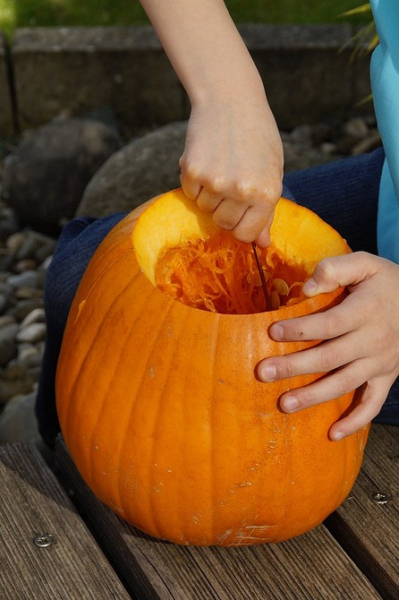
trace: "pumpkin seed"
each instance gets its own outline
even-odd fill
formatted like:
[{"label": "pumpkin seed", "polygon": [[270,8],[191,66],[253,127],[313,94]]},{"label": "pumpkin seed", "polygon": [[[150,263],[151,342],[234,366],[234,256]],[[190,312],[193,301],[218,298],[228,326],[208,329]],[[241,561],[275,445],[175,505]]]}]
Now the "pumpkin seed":
[{"label": "pumpkin seed", "polygon": [[290,289],[286,281],[280,278],[276,278],[273,282],[274,289],[276,290],[279,295],[286,296],[289,294]]},{"label": "pumpkin seed", "polygon": [[280,297],[277,291],[275,290],[273,290],[270,296],[271,308],[273,310],[278,310],[280,307],[281,303],[280,301]]},{"label": "pumpkin seed", "polygon": [[262,285],[261,279],[259,273],[257,272],[253,273],[248,273],[246,277],[248,283],[253,285],[256,287],[261,287]]}]

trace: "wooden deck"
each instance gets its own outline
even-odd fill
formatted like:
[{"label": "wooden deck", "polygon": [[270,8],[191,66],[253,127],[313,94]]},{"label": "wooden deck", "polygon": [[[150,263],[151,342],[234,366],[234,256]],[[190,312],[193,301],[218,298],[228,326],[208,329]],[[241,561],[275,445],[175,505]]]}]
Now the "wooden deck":
[{"label": "wooden deck", "polygon": [[372,429],[362,470],[349,498],[325,523],[307,534],[284,543],[233,549],[182,547],[150,538],[123,522],[97,501],[81,480],[61,442],[57,449],[58,467],[54,475],[33,445],[9,444],[0,446],[0,600],[123,600],[132,598],[140,600],[281,600],[399,599],[399,428],[374,425]]}]

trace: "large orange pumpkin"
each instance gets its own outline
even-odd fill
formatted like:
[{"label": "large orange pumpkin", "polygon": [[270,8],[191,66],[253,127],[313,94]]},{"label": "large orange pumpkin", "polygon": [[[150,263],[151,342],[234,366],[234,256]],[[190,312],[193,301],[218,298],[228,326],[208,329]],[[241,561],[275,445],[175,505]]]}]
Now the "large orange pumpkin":
[{"label": "large orange pumpkin", "polygon": [[[68,319],[57,374],[57,408],[64,438],[79,471],[93,492],[116,513],[148,534],[182,544],[236,546],[285,540],[315,527],[345,499],[359,472],[368,431],[368,427],[338,442],[329,441],[328,430],[352,405],[353,393],[289,416],[278,409],[278,399],[283,392],[310,382],[323,375],[309,375],[266,384],[256,380],[254,366],[265,356],[294,352],[314,343],[277,343],[268,337],[268,328],[274,321],[320,311],[340,302],[346,292],[342,289],[272,311],[253,314],[222,314],[196,309],[174,300],[153,285],[155,265],[166,248],[216,234],[211,217],[199,211],[178,189],[156,199],[144,210],[134,211],[112,230],[95,253],[78,290]],[[321,257],[349,252],[348,246],[334,230],[309,211],[283,199],[278,204],[271,234],[272,245],[288,268],[310,275]]]}]

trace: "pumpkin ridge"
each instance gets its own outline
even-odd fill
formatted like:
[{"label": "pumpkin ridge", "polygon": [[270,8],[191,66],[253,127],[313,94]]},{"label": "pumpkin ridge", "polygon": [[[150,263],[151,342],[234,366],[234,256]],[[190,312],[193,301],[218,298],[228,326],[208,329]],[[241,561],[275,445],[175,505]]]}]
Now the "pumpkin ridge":
[{"label": "pumpkin ridge", "polygon": [[[89,438],[86,443],[86,448],[96,448],[96,444],[93,439],[97,430],[97,424],[100,418],[103,406],[107,399],[107,394],[103,392],[97,412],[97,416],[94,424],[88,434]],[[75,395],[75,387],[81,383],[82,378],[84,379],[88,361],[90,361],[90,352],[87,352],[81,363],[81,367],[75,379],[71,392]],[[89,468],[88,476],[91,482],[96,482],[94,462],[96,456],[93,451],[90,455],[90,461],[86,463],[88,470]],[[84,412],[86,407],[93,400],[89,393],[84,400],[80,409]],[[109,308],[116,304],[120,297],[131,282],[128,283],[118,296],[114,296]],[[101,322],[100,326],[106,324],[107,312],[104,312],[103,318]],[[110,379],[111,381],[118,367],[118,361],[115,361],[114,370]],[[69,405],[69,411],[67,415],[68,420],[70,412],[72,408],[72,402]],[[104,344],[104,350],[107,351],[106,344]],[[101,397],[97,394],[97,399]],[[109,370],[109,366],[108,364],[107,370]],[[125,347],[128,341],[126,340]]]},{"label": "pumpkin ridge", "polygon": [[[133,315],[133,319],[129,319],[129,330],[125,337],[123,346],[120,349],[119,356],[123,356],[127,347],[131,344],[132,340],[135,336],[135,331],[138,321],[142,320],[141,311],[141,307],[145,306],[146,310],[151,311],[151,306],[145,295],[140,295],[141,302],[138,305],[136,294],[130,293],[136,284],[136,279],[139,275],[139,272],[132,272],[125,289],[125,295],[132,294],[132,304],[134,301],[134,311],[128,312],[129,316]],[[134,402],[131,406],[128,418],[125,422],[126,427],[124,433],[118,436],[122,441],[120,445],[119,459],[116,472],[123,472],[121,465],[125,452],[124,448],[126,443],[130,442],[128,433],[134,419],[133,413],[140,398],[138,394],[134,396],[131,392],[131,379],[126,385],[124,394],[128,399],[134,398]],[[127,501],[128,497],[123,495],[123,486],[117,484],[112,487],[114,493],[118,494],[118,499],[110,501],[108,497],[103,496],[103,501],[115,510],[115,506],[119,506],[123,514],[127,513],[125,500]],[[149,363],[151,358],[149,355],[143,364],[144,366],[139,379],[135,373],[134,378],[137,389],[140,389],[148,371]],[[156,340],[162,327],[162,320],[167,317],[168,309],[159,320],[158,332],[153,339]],[[119,368],[121,362],[119,358],[115,363],[115,369]],[[97,421],[92,428],[93,433],[98,431]],[[98,412],[99,418],[102,412],[102,407]],[[107,400],[105,395],[103,401]],[[156,396],[152,396],[153,401]]]},{"label": "pumpkin ridge", "polygon": [[[179,530],[184,532],[199,518],[203,524],[202,517],[208,520],[211,516],[212,494],[211,480],[208,473],[212,470],[207,459],[200,466],[203,475],[205,467],[207,470],[208,477],[202,477],[201,486],[201,499],[205,496],[204,503],[208,508],[203,516],[193,513],[189,524],[187,521],[187,507],[178,503],[175,507],[175,518],[179,525]],[[193,464],[184,458],[191,455],[189,448],[192,442],[192,438],[188,435],[179,437],[179,448],[173,452],[177,455],[177,463],[184,465],[177,483],[177,498],[184,498],[187,482],[190,478],[190,474],[193,468]],[[179,364],[179,359],[182,354],[195,350],[193,341],[191,340],[182,345],[183,335],[187,324],[193,321],[193,315],[187,312],[180,321],[180,331],[174,327],[173,338],[177,340],[171,359],[170,364],[174,363]],[[178,409],[181,422],[181,429],[188,432],[197,427],[198,423],[193,417],[193,413],[198,409],[193,405],[189,394],[184,398],[180,396],[178,401],[173,404]],[[163,390],[164,395],[167,397],[173,393],[175,378],[169,377],[166,381]],[[181,305],[172,302],[172,310],[173,324],[177,323],[174,313],[179,310]],[[158,418],[157,425],[157,429],[163,432],[163,421]],[[208,522],[206,529],[209,535],[212,530],[209,528],[213,525]],[[208,482],[208,492],[204,493],[205,485],[204,480]],[[203,396],[203,386],[205,386],[205,382],[201,381],[202,398]],[[165,531],[158,527],[161,531],[162,537],[166,537]],[[165,409],[162,415],[165,417],[169,407]],[[198,323],[198,336],[202,327]],[[208,457],[210,453],[206,444],[207,452]],[[196,313],[194,317],[198,320],[198,316]],[[208,406],[213,402],[210,399]],[[182,540],[176,540],[177,542],[182,543]],[[159,447],[158,454],[162,451]],[[154,443],[153,450],[156,450]],[[196,435],[195,431],[192,435]]]},{"label": "pumpkin ridge", "polygon": [[89,300],[90,296],[98,285],[99,285],[102,279],[106,274],[109,269],[113,268],[114,265],[123,257],[123,258],[130,253],[134,252],[134,248],[128,249],[130,250],[125,250],[119,254],[109,263],[107,263],[106,267],[100,272],[97,278],[81,300],[79,301],[77,314],[73,323],[75,326],[83,311],[85,303]]},{"label": "pumpkin ridge", "polygon": [[[92,344],[96,342],[97,332],[95,332],[92,343],[90,343],[80,363],[79,368],[75,374],[72,385],[66,393],[72,399],[78,396],[76,391],[85,379],[85,371],[91,368],[89,363],[91,358],[91,352]],[[73,334],[70,343],[71,347],[75,349],[81,335],[85,333],[85,329],[90,329],[90,319],[87,319],[87,324],[85,320],[79,324],[79,328],[75,327],[73,321],[67,324],[68,335]],[[121,289],[119,294],[113,296],[112,301],[103,314],[100,322],[99,327],[104,329],[110,310],[123,296],[129,286],[133,285],[134,279],[140,273],[135,273],[132,279]],[[75,403],[72,401],[63,405],[63,414],[59,415],[62,428],[67,427],[71,417],[75,411]],[[88,392],[80,406],[80,412],[90,412],[90,404],[93,400],[92,395]],[[62,367],[56,377],[67,382],[71,380],[69,371],[71,366],[69,363],[64,367],[68,373],[68,377],[63,378]],[[66,441],[67,445],[75,459],[81,453],[75,448],[71,447],[70,441],[66,435]],[[104,392],[101,403],[101,407],[105,403],[108,395]],[[93,466],[91,463],[89,477],[93,482]],[[87,448],[93,447],[92,439],[85,444]],[[102,409],[97,408],[97,422],[100,417]],[[107,344],[104,344],[99,347],[107,353]],[[92,427],[91,432],[91,438],[94,434],[96,427]],[[116,370],[118,366],[118,361],[115,361],[114,369]],[[119,260],[123,260],[124,254],[119,256]],[[110,375],[108,380],[112,381],[113,375]],[[80,438],[80,433],[74,439]],[[93,459],[94,453],[90,455]],[[77,338],[76,343],[73,337]],[[83,450],[84,455],[87,453]],[[77,461],[78,466],[80,461]],[[143,305],[145,301],[143,298]]]},{"label": "pumpkin ridge", "polygon": [[[131,424],[134,420],[137,406],[140,402],[140,395],[136,394],[128,397],[133,397],[129,419],[126,423],[125,433],[121,437],[124,441],[121,446],[121,450],[119,458],[119,470],[122,472],[121,464],[126,455],[125,447],[130,445],[130,439],[126,432],[133,429]],[[146,486],[154,488],[152,480],[153,476],[151,472],[151,467],[154,463],[155,444],[152,441],[150,456],[140,462],[142,467],[147,463],[146,474],[141,478],[146,480]],[[139,378],[137,378],[135,382],[137,389],[142,388],[147,377],[152,368],[153,358],[153,354],[150,350],[146,358],[144,367]],[[157,407],[154,411],[154,415],[151,428],[152,433],[152,437],[156,438],[156,431],[162,400],[162,390],[160,389],[158,395],[152,395],[151,399],[153,403],[157,399]],[[158,338],[163,333],[164,327],[164,322],[168,319],[171,308],[170,305],[162,315],[159,315],[157,331],[152,340],[154,346]],[[147,518],[152,520],[150,531],[158,530],[156,536],[160,537],[160,529],[156,523],[154,516],[154,511],[151,509],[146,511]],[[138,317],[132,323],[130,334],[130,340],[134,335],[134,329],[138,319],[140,319],[140,313],[138,310]],[[122,500],[122,505],[124,512],[128,512]],[[148,501],[152,504],[150,495]],[[119,494],[121,491],[121,486],[119,486]],[[126,497],[126,501],[130,500]]]}]

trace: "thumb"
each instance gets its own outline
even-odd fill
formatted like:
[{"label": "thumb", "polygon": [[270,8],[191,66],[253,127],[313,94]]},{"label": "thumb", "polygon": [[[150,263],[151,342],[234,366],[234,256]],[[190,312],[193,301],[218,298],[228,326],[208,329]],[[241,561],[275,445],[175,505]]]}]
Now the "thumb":
[{"label": "thumb", "polygon": [[322,293],[329,293],[339,288],[357,284],[375,273],[375,261],[373,255],[362,252],[357,252],[346,255],[325,258],[316,265],[313,275],[304,285],[302,289],[304,294],[310,297]]}]

